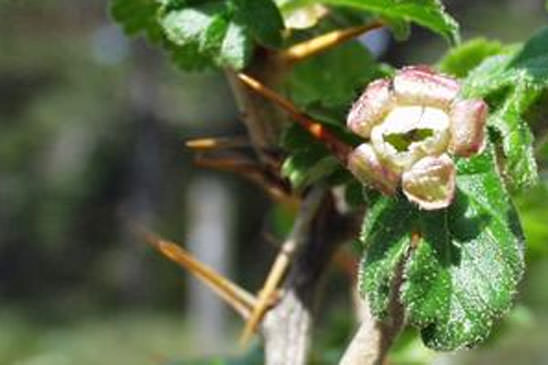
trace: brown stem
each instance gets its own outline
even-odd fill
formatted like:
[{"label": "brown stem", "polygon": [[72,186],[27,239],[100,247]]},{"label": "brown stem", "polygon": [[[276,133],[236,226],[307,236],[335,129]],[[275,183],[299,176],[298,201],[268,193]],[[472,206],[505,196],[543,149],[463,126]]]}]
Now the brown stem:
[{"label": "brown stem", "polygon": [[315,189],[306,198],[301,207],[291,232],[281,247],[268,276],[258,296],[257,304],[254,308],[247,322],[241,337],[240,341],[243,345],[249,340],[262,317],[267,309],[269,300],[273,293],[278,287],[282,279],[286,273],[295,253],[305,241],[309,231],[311,223],[316,214],[325,193],[324,189]]},{"label": "brown stem", "polygon": [[267,312],[262,323],[262,334],[264,338],[265,351],[266,357],[264,362],[268,365],[306,365],[311,346],[311,335],[315,314],[318,304],[324,275],[337,247],[341,242],[357,232],[359,226],[353,216],[342,216],[337,212],[332,194],[326,194],[323,199],[314,218],[307,227],[303,227],[295,238],[300,241],[298,244],[301,248],[297,253],[283,288],[283,296],[279,303]]},{"label": "brown stem", "polygon": [[390,347],[395,339],[401,331],[404,321],[404,316],[402,307],[396,302],[391,302],[390,314],[386,321],[379,321],[374,317],[369,308],[369,305],[366,300],[362,304],[362,312],[359,314],[362,319],[361,323],[349,346],[347,348],[339,364],[340,365],[379,365],[383,364]]}]

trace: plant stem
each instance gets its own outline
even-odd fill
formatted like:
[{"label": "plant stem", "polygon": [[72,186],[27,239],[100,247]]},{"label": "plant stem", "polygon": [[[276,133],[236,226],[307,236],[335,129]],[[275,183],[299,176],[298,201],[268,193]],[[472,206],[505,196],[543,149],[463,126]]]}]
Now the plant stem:
[{"label": "plant stem", "polygon": [[246,343],[253,333],[257,324],[264,314],[268,304],[271,293],[277,289],[291,262],[295,253],[304,243],[309,232],[311,223],[317,212],[325,193],[325,189],[314,189],[303,202],[291,232],[281,247],[263,287],[258,297],[257,304],[254,308],[241,336],[240,343]]},{"label": "plant stem", "polygon": [[395,339],[401,331],[404,321],[404,316],[403,311],[400,305],[393,301],[391,302],[390,315],[385,321],[380,321],[373,317],[366,299],[362,306],[362,321],[350,344],[347,348],[339,364],[340,365],[378,365],[383,364],[390,347]]}]

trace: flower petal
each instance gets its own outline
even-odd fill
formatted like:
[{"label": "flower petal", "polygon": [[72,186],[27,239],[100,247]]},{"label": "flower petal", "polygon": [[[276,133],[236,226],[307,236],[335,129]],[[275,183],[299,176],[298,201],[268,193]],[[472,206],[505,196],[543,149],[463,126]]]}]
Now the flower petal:
[{"label": "flower petal", "polygon": [[361,137],[368,138],[374,125],[378,124],[389,111],[393,104],[393,97],[390,84],[391,80],[381,79],[370,83],[366,89],[359,98],[353,105],[347,117],[347,124],[348,128]]},{"label": "flower petal", "polygon": [[452,101],[454,100],[460,90],[460,86],[457,80],[442,74],[437,73],[427,66],[411,66],[404,68],[397,73],[394,79],[394,89],[396,98],[398,104],[419,105],[436,107],[448,110]]},{"label": "flower petal", "polygon": [[400,174],[389,167],[380,160],[372,147],[369,143],[363,143],[356,148],[350,155],[348,159],[348,168],[358,180],[367,185],[370,185],[387,195],[391,195],[395,193],[400,180]]},{"label": "flower petal", "polygon": [[467,157],[480,152],[484,145],[485,135],[485,127],[488,110],[487,104],[482,100],[462,100],[455,103],[450,113],[451,122],[450,120],[451,139],[449,147],[449,152],[462,156]]},{"label": "flower petal", "polygon": [[455,186],[455,167],[451,159],[448,155],[444,154],[438,157],[428,156],[420,160],[402,175],[402,183],[403,191],[409,200],[418,204],[421,209],[432,210],[444,208],[450,205],[454,196]]}]

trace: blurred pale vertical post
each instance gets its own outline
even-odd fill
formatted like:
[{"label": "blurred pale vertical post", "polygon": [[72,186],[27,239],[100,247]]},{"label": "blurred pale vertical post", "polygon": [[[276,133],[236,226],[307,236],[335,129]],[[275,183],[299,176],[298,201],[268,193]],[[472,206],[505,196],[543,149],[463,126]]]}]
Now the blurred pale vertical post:
[{"label": "blurred pale vertical post", "polygon": [[[220,181],[209,176],[202,176],[194,179],[187,189],[188,224],[187,247],[203,262],[225,275],[230,274],[231,254],[232,220],[230,196],[229,189]],[[190,283],[187,297],[189,302],[189,315],[196,332],[196,339],[200,345],[208,345],[203,347],[203,352],[218,351],[225,341],[227,319],[226,306],[205,286],[189,276]]]}]

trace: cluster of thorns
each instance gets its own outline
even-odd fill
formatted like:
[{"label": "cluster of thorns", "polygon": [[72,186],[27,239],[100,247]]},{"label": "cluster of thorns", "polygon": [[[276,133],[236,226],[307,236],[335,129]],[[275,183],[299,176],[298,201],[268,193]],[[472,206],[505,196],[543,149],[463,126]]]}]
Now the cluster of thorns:
[{"label": "cluster of thorns", "polygon": [[[149,244],[169,259],[180,265],[205,284],[240,315],[246,322],[240,341],[242,345],[246,344],[252,336],[267,311],[274,306],[281,296],[280,285],[291,264],[295,252],[294,242],[288,240],[283,243],[262,287],[256,296],[249,292],[198,260],[189,252],[180,246],[157,235],[139,228],[138,233]],[[297,200],[285,179],[281,177],[279,172],[280,160],[267,166],[262,162],[255,161],[245,155],[237,153],[235,149],[251,146],[247,137],[206,137],[187,141],[186,146],[196,152],[194,163],[198,166],[236,173],[260,185],[274,200]],[[324,143],[334,155],[344,164],[352,147],[341,141],[321,124],[315,121],[278,93],[268,88],[248,74],[241,72],[237,74],[239,80],[253,91],[269,100],[283,109],[300,125],[316,139]],[[384,26],[380,21],[370,23],[342,30],[336,30],[300,43],[278,52],[278,57],[288,64],[293,64],[314,56],[369,31]],[[229,150],[231,154],[217,154]]]}]

